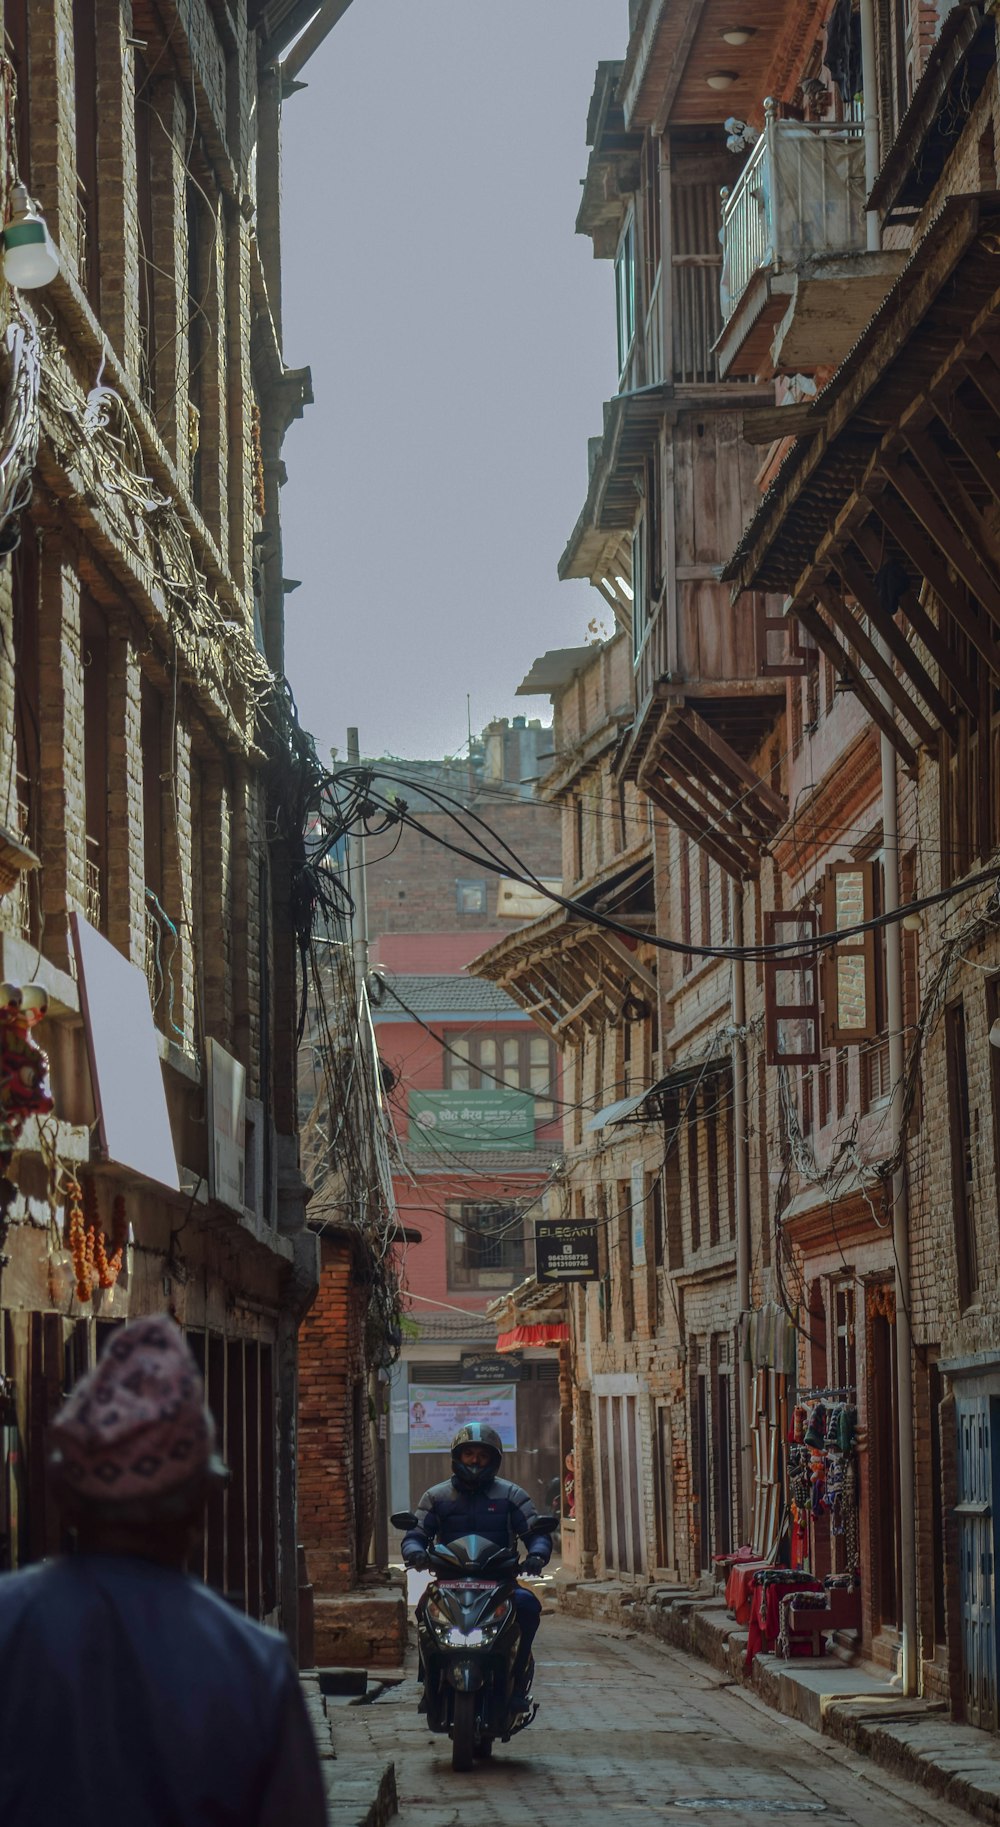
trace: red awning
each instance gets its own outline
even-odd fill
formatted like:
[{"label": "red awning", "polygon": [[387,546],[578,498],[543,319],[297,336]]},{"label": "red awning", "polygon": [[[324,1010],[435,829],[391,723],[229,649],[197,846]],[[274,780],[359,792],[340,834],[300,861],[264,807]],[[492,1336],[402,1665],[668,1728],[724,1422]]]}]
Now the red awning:
[{"label": "red awning", "polygon": [[570,1329],[566,1322],[519,1325],[497,1336],[497,1352],[511,1351],[527,1346],[542,1346],[559,1343],[570,1338]]}]

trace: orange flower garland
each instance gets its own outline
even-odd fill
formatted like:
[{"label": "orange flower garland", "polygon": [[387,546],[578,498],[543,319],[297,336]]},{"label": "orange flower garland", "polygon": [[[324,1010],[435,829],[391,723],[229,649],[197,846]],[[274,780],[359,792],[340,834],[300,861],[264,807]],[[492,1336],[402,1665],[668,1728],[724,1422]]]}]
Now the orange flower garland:
[{"label": "orange flower garland", "polygon": [[76,1279],[76,1296],[81,1303],[90,1302],[95,1285],[107,1289],[115,1286],[121,1270],[128,1229],[124,1197],[119,1194],[114,1201],[112,1227],[112,1254],[108,1254],[106,1237],[101,1223],[95,1182],[89,1180],[84,1186],[74,1177],[66,1182],[66,1194],[69,1207],[68,1241]]}]

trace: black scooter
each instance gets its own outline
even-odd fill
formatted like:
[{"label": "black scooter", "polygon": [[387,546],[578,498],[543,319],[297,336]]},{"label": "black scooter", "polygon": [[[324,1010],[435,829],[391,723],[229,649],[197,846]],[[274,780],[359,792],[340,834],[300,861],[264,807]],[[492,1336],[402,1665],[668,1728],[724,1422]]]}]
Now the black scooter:
[{"label": "black scooter", "polygon": [[[489,1759],[496,1738],[505,1743],[532,1722],[538,1709],[533,1701],[526,1710],[515,1710],[513,1671],[519,1645],[519,1632],[513,1598],[519,1564],[517,1547],[500,1547],[482,1536],[470,1535],[429,1549],[428,1558],[434,1577],[417,1608],[418,1641],[428,1724],[430,1731],[451,1736],[453,1771],[470,1771],[476,1758]],[[405,1532],[418,1524],[412,1512],[392,1515],[392,1525]],[[556,1517],[537,1518],[533,1527],[549,1533],[558,1525]]]}]

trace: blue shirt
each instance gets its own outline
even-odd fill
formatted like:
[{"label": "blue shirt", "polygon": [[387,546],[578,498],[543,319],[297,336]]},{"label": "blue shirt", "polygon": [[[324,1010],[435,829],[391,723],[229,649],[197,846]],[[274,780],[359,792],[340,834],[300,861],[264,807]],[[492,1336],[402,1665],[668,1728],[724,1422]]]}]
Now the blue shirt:
[{"label": "blue shirt", "polygon": [[52,1827],[65,1820],[77,1827],[304,1827],[326,1827],[326,1804],[318,1752],[286,1640],[240,1615],[201,1582],[150,1561],[114,1555],[80,1555],[0,1576],[0,1822],[11,1827]]}]

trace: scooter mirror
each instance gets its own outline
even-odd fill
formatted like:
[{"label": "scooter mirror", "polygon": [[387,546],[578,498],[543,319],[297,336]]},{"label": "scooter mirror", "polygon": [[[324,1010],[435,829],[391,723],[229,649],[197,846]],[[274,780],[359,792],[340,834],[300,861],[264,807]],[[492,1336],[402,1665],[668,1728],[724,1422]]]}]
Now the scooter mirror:
[{"label": "scooter mirror", "polygon": [[531,1528],[541,1533],[552,1533],[560,1527],[560,1518],[556,1516],[550,1516],[543,1515],[535,1517],[532,1521]]},{"label": "scooter mirror", "polygon": [[401,1530],[409,1530],[418,1526],[418,1517],[412,1512],[400,1512],[391,1514],[390,1520],[394,1528]]}]

